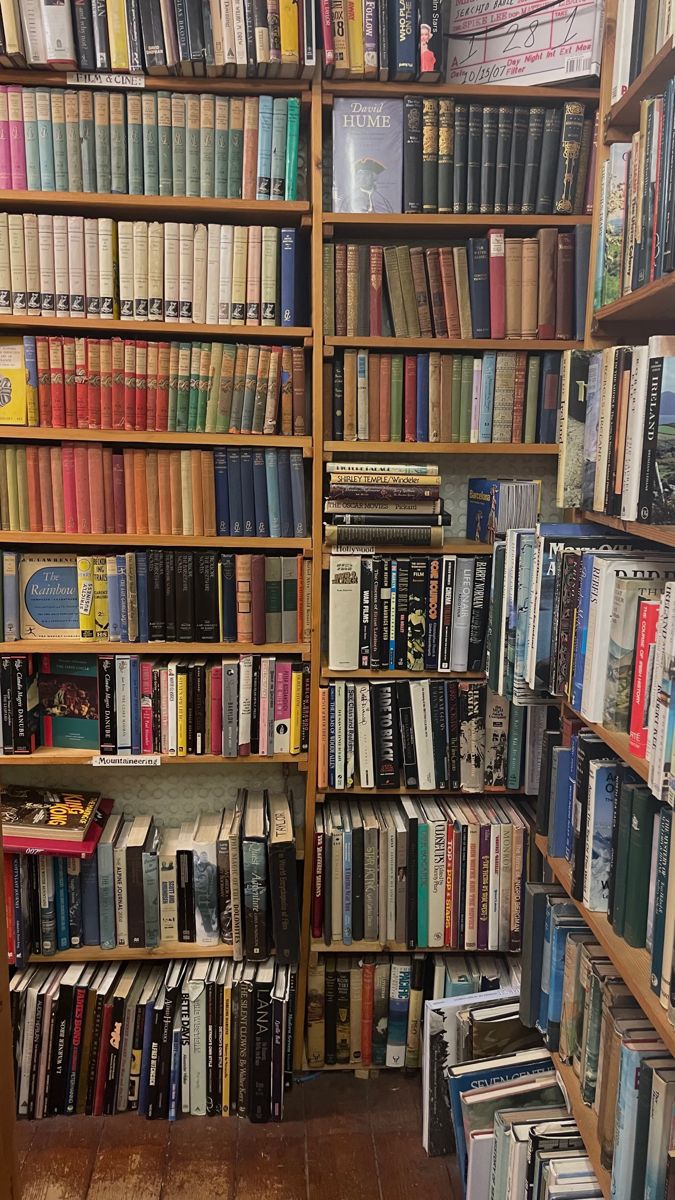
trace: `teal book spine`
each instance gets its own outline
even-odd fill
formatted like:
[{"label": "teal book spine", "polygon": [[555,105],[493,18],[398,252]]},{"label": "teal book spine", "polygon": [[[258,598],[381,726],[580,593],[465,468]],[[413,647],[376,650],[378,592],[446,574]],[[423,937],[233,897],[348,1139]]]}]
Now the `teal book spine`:
[{"label": "teal book spine", "polygon": [[35,93],[37,126],[41,183],[42,191],[56,191],[55,181],[50,95],[49,91],[44,89],[37,89]]},{"label": "teal book spine", "polygon": [[142,135],[143,157],[143,175],[145,195],[159,195],[159,167],[158,144],[157,107],[157,96],[151,92],[147,92],[142,99]]},{"label": "teal book spine", "polygon": [[420,820],[418,824],[418,891],[417,900],[418,904],[417,921],[417,946],[422,947],[427,947],[429,938],[428,923],[429,894],[429,870],[428,825]]},{"label": "teal book spine", "polygon": [[160,196],[173,196],[172,128],[171,115],[171,93],[164,91],[159,91],[157,97],[158,153],[158,183]]},{"label": "teal book spine", "polygon": [[300,109],[300,100],[296,97],[289,97],[288,102],[288,113],[286,147],[286,161],[285,200],[297,200],[298,153],[299,143]]},{"label": "teal book spine", "polygon": [[94,121],[97,189],[99,193],[109,194],[112,188],[111,171],[110,130],[110,113],[109,94],[105,92],[97,92],[94,97]]},{"label": "teal book spine", "polygon": [[110,100],[110,142],[111,164],[111,190],[113,194],[127,194],[127,149],[126,126],[126,106],[124,93],[111,93]]},{"label": "teal book spine", "polygon": [[66,140],[65,113],[63,90],[56,89],[51,92],[51,108],[52,130],[54,162],[54,173],[56,189],[60,191],[67,191],[69,186]]},{"label": "teal book spine", "polygon": [[200,98],[200,158],[199,162],[200,182],[200,195],[205,198],[213,198],[215,193],[215,107],[213,95],[203,94]]},{"label": "teal book spine", "polygon": [[174,94],[171,100],[172,155],[173,195],[184,197],[186,193],[186,115],[185,96]]},{"label": "teal book spine", "polygon": [[278,464],[277,453],[275,449],[265,449],[265,462],[267,489],[269,526],[271,537],[281,537],[281,531]]},{"label": "teal book spine", "polygon": [[142,116],[141,95],[129,94],[127,98],[127,143],[128,165],[128,187],[130,195],[142,195],[144,191]]},{"label": "teal book spine", "polygon": [[492,433],[495,377],[496,365],[496,352],[490,351],[483,354],[483,367],[481,377],[480,410],[479,415],[479,442],[491,443]]},{"label": "teal book spine", "polygon": [[261,95],[259,99],[258,122],[258,147],[257,170],[256,200],[269,200],[271,196],[271,167],[272,145],[273,101],[271,96]]},{"label": "teal book spine", "polygon": [[23,90],[23,120],[26,166],[26,181],[28,190],[41,190],[41,178],[38,129],[34,90],[28,88]]},{"label": "teal book spine", "polygon": [[190,367],[189,392],[189,397],[187,421],[187,432],[197,432],[197,423],[199,403],[199,371],[201,351],[202,348],[200,343],[193,343],[191,352]]},{"label": "teal book spine", "polygon": [[513,705],[510,712],[509,727],[509,737],[507,767],[507,787],[516,789],[520,787],[522,761],[523,757],[524,730],[526,707]]},{"label": "teal book spine", "polygon": [[272,133],[271,168],[271,199],[275,201],[283,201],[285,197],[287,133],[288,109],[288,100],[284,97],[276,97],[273,104]]},{"label": "teal book spine", "polygon": [[228,183],[228,153],[229,131],[229,97],[215,96],[214,142],[214,194],[216,198],[226,198]]},{"label": "teal book spine", "polygon": [[199,96],[187,95],[186,103],[186,197],[200,197],[200,103]]},{"label": "teal book spine", "polygon": [[54,882],[57,947],[59,951],[70,949],[70,934],[68,904],[67,875],[66,867],[68,862],[64,856],[54,856]]},{"label": "teal book spine", "polygon": [[78,93],[70,90],[65,92],[65,126],[67,166],[70,191],[79,192],[83,191],[82,180],[82,163],[80,145]]},{"label": "teal book spine", "polygon": [[235,199],[242,197],[243,145],[243,99],[232,97],[230,104],[229,132],[228,147],[228,198]]},{"label": "teal book spine", "polygon": [[79,131],[82,176],[82,191],[89,193],[97,191],[93,99],[92,94],[84,90],[78,95]]}]

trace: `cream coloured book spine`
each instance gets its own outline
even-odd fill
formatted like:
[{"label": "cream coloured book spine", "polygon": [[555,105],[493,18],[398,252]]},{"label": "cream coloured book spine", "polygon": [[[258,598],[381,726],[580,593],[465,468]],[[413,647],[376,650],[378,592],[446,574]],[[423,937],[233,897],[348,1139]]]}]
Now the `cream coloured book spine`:
[{"label": "cream coloured book spine", "polygon": [[120,318],[126,320],[132,320],[134,315],[134,247],[133,222],[127,221],[120,221],[118,227],[119,249],[119,288]]},{"label": "cream coloured book spine", "polygon": [[230,225],[222,225],[220,233],[220,258],[218,324],[231,325],[231,296],[234,228]]},{"label": "cream coloured book spine", "polygon": [[177,222],[167,222],[164,226],[164,319],[168,322],[177,322],[179,317],[179,226]]},{"label": "cream coloured book spine", "polygon": [[[41,310],[42,316],[55,316],[54,244],[53,219],[51,214],[38,214],[38,238],[40,273],[41,289]],[[0,262],[2,257],[2,220],[0,216]],[[0,311],[2,311],[2,292],[0,287]]]},{"label": "cream coloured book spine", "polygon": [[23,220],[22,215],[10,213],[8,218],[9,228],[9,251],[11,287],[12,314],[21,316],[26,315],[26,273]]},{"label": "cream coloured book spine", "polygon": [[99,261],[100,317],[106,319],[116,319],[119,314],[119,309],[116,292],[116,279],[118,274],[117,232],[116,223],[112,218],[99,218]]},{"label": "cream coloured book spine", "polygon": [[53,232],[56,316],[65,317],[69,316],[70,302],[68,256],[68,232],[67,217],[56,213],[53,217]]},{"label": "cream coloured book spine", "polygon": [[80,216],[68,216],[68,251],[69,273],[70,317],[82,317],[86,315],[84,235],[84,218]]},{"label": "cream coloured book spine", "polygon": [[213,325],[218,324],[218,319],[220,280],[220,250],[221,228],[219,224],[209,224],[207,235],[206,305],[206,323]]},{"label": "cream coloured book spine", "polygon": [[193,305],[192,299],[193,291],[194,230],[191,223],[181,223],[179,229],[179,323],[192,323]]},{"label": "cream coloured book spine", "polygon": [[37,214],[27,213],[24,216],[24,236],[26,279],[26,306],[28,315],[39,316],[41,312],[41,289],[39,255],[38,231]]},{"label": "cream coloured book spine", "polygon": [[99,248],[99,239],[98,220],[94,218],[85,218],[84,223],[85,280],[86,302],[87,317],[98,317],[100,310]]},{"label": "cream coloured book spine", "polygon": [[204,324],[206,319],[206,288],[203,283],[206,277],[207,255],[207,229],[205,225],[200,223],[194,227],[192,287],[193,294],[192,305],[192,321],[197,324]]},{"label": "cream coloured book spine", "polygon": [[161,222],[151,222],[148,227],[148,320],[153,321],[162,321],[164,317],[164,298],[163,294],[164,278],[164,231]]},{"label": "cream coloured book spine", "polygon": [[148,224],[144,221],[135,221],[133,228],[134,260],[134,316],[136,320],[147,321],[148,317]]}]

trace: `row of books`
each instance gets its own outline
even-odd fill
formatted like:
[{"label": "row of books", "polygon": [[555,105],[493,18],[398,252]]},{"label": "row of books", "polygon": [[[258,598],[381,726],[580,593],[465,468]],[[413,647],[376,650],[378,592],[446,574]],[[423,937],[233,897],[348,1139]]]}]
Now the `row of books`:
[{"label": "row of books", "polygon": [[451,555],[410,558],[351,554],[331,554],[329,573],[328,668],[343,672],[365,669],[424,671],[480,671],[484,669],[485,634],[487,630],[492,560],[488,554],[464,558]]},{"label": "row of books", "polygon": [[54,639],[108,643],[162,642],[245,643],[295,643],[308,640],[311,626],[311,590],[310,561],[303,558],[166,549],[152,549],[115,555],[77,556],[73,554],[45,555],[2,551],[2,624],[4,641]]},{"label": "row of books", "polygon": [[481,797],[466,803],[446,801],[440,796],[421,799],[403,795],[400,800],[384,801],[327,799],[315,814],[311,912],[312,936],[326,942],[358,946],[360,942],[398,943],[409,949],[420,948],[515,952],[521,950],[524,879],[528,878],[531,812],[528,806],[517,808],[505,798]]},{"label": "row of books", "polygon": [[541,229],[532,237],[506,237],[503,229],[490,229],[485,237],[471,237],[465,243],[427,247],[403,245],[337,244],[324,247],[324,306],[326,335],[415,337],[560,339],[583,338],[588,270],[589,226],[580,226],[574,231],[559,231],[554,228]]},{"label": "row of books", "polygon": [[[599,1145],[602,1165],[612,1174],[612,1195],[622,1200],[645,1195],[664,1196],[672,1109],[675,1092],[675,1062],[619,973],[562,889],[549,885],[533,885],[530,906],[533,913],[533,976],[541,980],[538,1014],[522,1014],[531,1024],[533,1015],[547,1042],[577,1074],[583,1101],[594,1114],[592,1121]],[[545,989],[550,973],[550,995]]]},{"label": "row of books", "polygon": [[537,740],[547,723],[547,706],[518,707],[505,705],[501,698],[488,693],[484,681],[431,679],[373,682],[336,679],[319,689],[318,787],[344,791],[352,788],[400,790],[410,788],[428,791],[481,792],[489,779],[494,788],[523,789],[528,795],[537,790],[539,775]]},{"label": "row of books", "polygon": [[28,1119],[77,1114],[100,1116],[132,1111],[149,1118],[175,1120],[184,1115],[244,1116],[259,1122],[282,1119],[285,1092],[292,1084],[292,1051],[297,970],[272,959],[259,963],[233,963],[220,957],[153,963],[75,963],[68,966],[30,966],[14,973],[10,986],[17,1115]]},{"label": "row of books", "polygon": [[306,297],[299,278],[301,251],[298,230],[256,225],[244,226],[174,222],[119,221],[109,218],[40,214],[0,213],[0,314],[115,319],[213,325],[292,326],[304,323]]},{"label": "row of books", "polygon": [[673,419],[672,395],[675,384],[675,338],[651,337],[645,346],[614,346],[598,352],[573,352],[563,367],[563,374],[569,374],[571,389],[562,397],[557,503],[618,516],[626,520],[670,524],[674,521],[669,455]]},{"label": "row of books", "polygon": [[406,6],[396,9],[375,0],[367,0],[361,11],[352,12],[342,5],[336,6],[323,2],[318,6],[324,73],[337,79],[346,77],[387,80],[410,80],[437,81],[445,75],[444,30],[447,23],[440,0],[407,0]]},{"label": "row of books", "polygon": [[131,654],[97,658],[77,655],[4,656],[0,662],[0,686],[2,754],[30,754],[41,746],[84,751],[111,757],[213,755],[236,759],[254,754],[268,757],[306,753],[309,741],[309,663],[246,654],[233,659],[150,659]]},{"label": "row of books", "polygon": [[0,413],[0,423],[53,428],[124,429],[142,432],[275,433],[303,435],[309,427],[309,400],[303,347],[205,342],[151,341],[115,338],[77,338],[57,335],[0,339],[3,374],[10,392]]},{"label": "row of books", "polygon": [[555,351],[539,354],[522,351],[487,351],[477,354],[416,353],[408,354],[382,354],[365,349],[336,351],[327,381],[332,427],[328,434],[338,441],[455,442],[555,443],[557,435],[557,421],[560,398],[561,354]]},{"label": "row of books", "polygon": [[[359,199],[358,192],[349,194],[343,172],[347,156],[357,159],[367,151],[373,154],[376,146],[387,170],[386,181],[396,156],[402,165],[402,202],[397,188],[398,207],[394,206],[394,196],[387,194],[394,209],[405,213],[506,214],[579,214],[592,212],[593,167],[591,153],[597,116],[576,100],[550,107],[540,104],[526,105],[468,104],[444,97],[411,95],[385,103],[383,110],[390,120],[377,137],[373,122],[358,122],[359,115],[376,112],[372,100],[335,99],[333,107],[333,206],[337,212]],[[384,190],[384,174],[378,174],[378,189]]]},{"label": "row of books", "polygon": [[[23,967],[30,952],[50,957],[66,950],[97,946],[104,950],[169,947],[188,942],[203,946],[230,945],[235,959],[265,960],[273,947],[278,961],[297,963],[300,941],[295,842],[290,803],[284,794],[241,791],[233,807],[188,818],[178,827],[160,827],[151,815],[126,816],[116,811],[107,817],[94,853],[85,857],[61,855],[57,839],[38,843],[41,853],[14,854],[6,864],[11,901],[7,917],[14,962]],[[12,819],[24,803],[27,789],[7,788],[1,797],[3,821],[8,817],[10,832],[16,828]],[[30,797],[41,800],[41,791],[28,789]]]},{"label": "row of books", "polygon": [[298,97],[234,96],[173,92],[141,92],[34,88],[12,85],[0,87],[0,188],[127,195],[173,196],[283,201],[297,199],[300,104]]},{"label": "row of books", "polygon": [[617,28],[616,47],[614,55],[611,97],[612,104],[617,102],[637,76],[651,61],[657,52],[674,32],[671,11],[662,0],[645,0],[638,14],[634,9],[633,4],[624,0],[619,0],[617,11]]},{"label": "row of books", "polygon": [[284,3],[269,17],[266,8],[256,9],[244,0],[213,0],[205,5],[183,7],[175,0],[159,9],[144,2],[138,6],[117,1],[100,9],[95,2],[79,3],[75,0],[56,6],[41,6],[36,15],[25,0],[2,4],[4,36],[3,56],[17,67],[50,66],[59,70],[102,71],[199,76],[281,75],[295,77],[313,72],[316,60],[314,5],[310,3],[299,5]]},{"label": "row of books", "polygon": [[301,451],[286,448],[191,450],[157,450],[130,448],[120,452],[102,444],[66,442],[48,447],[6,444],[0,447],[0,524],[4,530],[40,532],[146,534],[270,537],[305,537],[307,529],[304,470]]}]

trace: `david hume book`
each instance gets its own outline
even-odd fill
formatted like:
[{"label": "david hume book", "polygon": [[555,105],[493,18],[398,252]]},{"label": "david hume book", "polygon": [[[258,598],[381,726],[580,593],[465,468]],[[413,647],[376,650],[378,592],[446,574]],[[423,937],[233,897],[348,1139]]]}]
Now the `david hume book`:
[{"label": "david hume book", "polygon": [[333,211],[361,213],[401,213],[402,207],[403,100],[392,100],[345,98],[336,98],[333,105]]}]

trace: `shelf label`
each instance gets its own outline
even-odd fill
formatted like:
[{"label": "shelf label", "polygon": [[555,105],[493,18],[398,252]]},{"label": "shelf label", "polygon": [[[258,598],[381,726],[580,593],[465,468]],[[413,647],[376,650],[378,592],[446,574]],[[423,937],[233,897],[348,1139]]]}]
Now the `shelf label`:
[{"label": "shelf label", "polygon": [[114,73],[92,72],[67,72],[67,84],[94,87],[119,88],[145,88],[145,76],[141,73]]},{"label": "shelf label", "polygon": [[91,766],[98,767],[159,767],[161,764],[161,755],[98,755],[91,758]]}]

